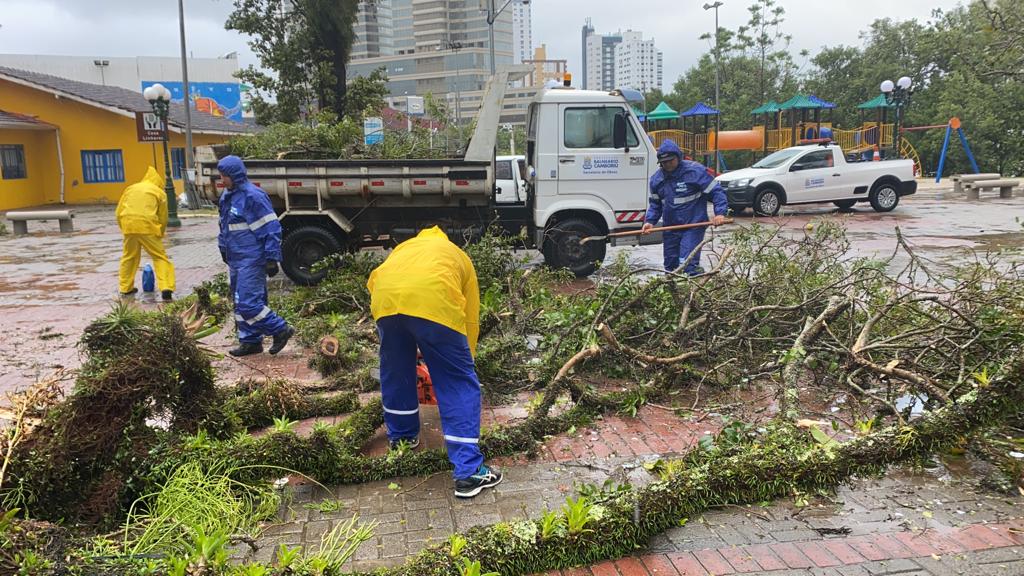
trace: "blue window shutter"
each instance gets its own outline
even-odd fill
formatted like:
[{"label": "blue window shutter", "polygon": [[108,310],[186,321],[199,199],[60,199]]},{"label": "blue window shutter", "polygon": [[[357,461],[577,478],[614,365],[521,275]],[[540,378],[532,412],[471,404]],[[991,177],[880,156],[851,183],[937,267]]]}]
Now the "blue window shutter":
[{"label": "blue window shutter", "polygon": [[81,152],[83,169],[83,178],[86,183],[109,183],[124,182],[124,174],[123,155],[121,150],[84,150]]}]

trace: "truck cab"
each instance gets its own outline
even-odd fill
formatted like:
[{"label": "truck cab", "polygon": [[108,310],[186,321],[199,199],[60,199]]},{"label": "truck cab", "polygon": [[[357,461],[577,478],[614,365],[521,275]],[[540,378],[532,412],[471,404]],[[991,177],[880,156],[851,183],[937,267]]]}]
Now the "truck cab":
[{"label": "truck cab", "polygon": [[647,205],[649,178],[657,168],[656,152],[639,121],[632,112],[630,103],[642,97],[638,92],[625,89],[610,92],[578,90],[558,87],[542,91],[531,105],[528,114],[527,159],[537,247],[543,251],[546,261],[553,266],[569,268],[578,275],[587,275],[595,269],[594,263],[604,258],[606,245],[600,241],[580,245],[579,238],[642,227]]}]

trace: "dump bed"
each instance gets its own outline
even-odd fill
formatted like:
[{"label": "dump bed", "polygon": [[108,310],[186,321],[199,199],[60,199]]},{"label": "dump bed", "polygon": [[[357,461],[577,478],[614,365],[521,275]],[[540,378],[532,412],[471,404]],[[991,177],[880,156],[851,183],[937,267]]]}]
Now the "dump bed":
[{"label": "dump bed", "polygon": [[[510,72],[503,71],[496,74],[488,83],[475,129],[464,158],[426,159],[295,160],[244,159],[250,180],[267,192],[279,212],[372,207],[376,209],[390,207],[414,208],[486,206],[493,201],[494,183],[494,149],[502,103]],[[206,199],[216,199],[223,187],[216,167],[217,153],[213,147],[200,147],[195,151],[198,170],[197,183]]]}]

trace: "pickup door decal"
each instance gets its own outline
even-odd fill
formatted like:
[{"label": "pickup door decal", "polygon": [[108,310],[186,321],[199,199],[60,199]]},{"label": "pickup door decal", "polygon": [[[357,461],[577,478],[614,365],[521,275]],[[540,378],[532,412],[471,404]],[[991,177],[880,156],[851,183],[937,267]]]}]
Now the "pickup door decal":
[{"label": "pickup door decal", "polygon": [[825,178],[809,178],[805,180],[805,189],[809,189],[820,188],[824,187],[825,183]]}]

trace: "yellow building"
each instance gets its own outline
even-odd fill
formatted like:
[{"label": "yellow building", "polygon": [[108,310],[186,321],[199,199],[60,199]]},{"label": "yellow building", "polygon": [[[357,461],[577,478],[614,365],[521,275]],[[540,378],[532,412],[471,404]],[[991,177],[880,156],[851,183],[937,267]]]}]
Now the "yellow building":
[{"label": "yellow building", "polygon": [[[77,204],[116,203],[125,186],[142,178],[148,166],[153,165],[163,173],[164,167],[162,144],[138,142],[136,111],[151,111],[151,105],[138,93],[121,88],[84,83],[42,74],[0,67],[0,211],[49,204]],[[192,110],[193,146],[221,143],[234,135],[251,131],[248,125]],[[182,104],[172,104],[168,123],[174,183],[178,194],[182,192],[182,168],[184,164],[184,108]]]}]

